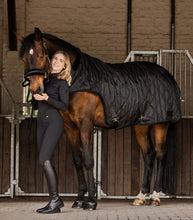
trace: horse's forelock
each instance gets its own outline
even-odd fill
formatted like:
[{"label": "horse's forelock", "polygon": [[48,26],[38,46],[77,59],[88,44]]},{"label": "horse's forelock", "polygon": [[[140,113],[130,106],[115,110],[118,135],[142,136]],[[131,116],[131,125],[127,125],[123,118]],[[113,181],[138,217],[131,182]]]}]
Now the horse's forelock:
[{"label": "horse's forelock", "polygon": [[22,59],[25,53],[25,52],[29,52],[30,48],[35,45],[34,42],[35,37],[34,34],[32,34],[28,35],[27,37],[25,37],[20,49],[19,54],[19,58]]}]

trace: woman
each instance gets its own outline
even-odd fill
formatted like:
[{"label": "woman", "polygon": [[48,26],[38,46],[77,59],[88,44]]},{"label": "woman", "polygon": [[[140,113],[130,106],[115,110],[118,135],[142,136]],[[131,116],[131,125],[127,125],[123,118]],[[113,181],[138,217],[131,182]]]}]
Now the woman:
[{"label": "woman", "polygon": [[49,79],[44,85],[44,93],[40,94],[33,94],[34,99],[38,101],[38,109],[37,132],[37,141],[39,149],[39,160],[43,168],[47,181],[50,199],[50,202],[44,207],[36,210],[39,213],[56,213],[60,212],[60,208],[64,206],[62,199],[58,196],[57,175],[54,166],[53,156],[55,147],[59,140],[64,130],[64,122],[60,114],[59,110],[65,111],[68,109],[69,99],[69,87],[71,83],[71,77],[70,72],[71,70],[69,56],[62,51],[57,51],[53,56],[51,63],[51,71],[48,78]]}]

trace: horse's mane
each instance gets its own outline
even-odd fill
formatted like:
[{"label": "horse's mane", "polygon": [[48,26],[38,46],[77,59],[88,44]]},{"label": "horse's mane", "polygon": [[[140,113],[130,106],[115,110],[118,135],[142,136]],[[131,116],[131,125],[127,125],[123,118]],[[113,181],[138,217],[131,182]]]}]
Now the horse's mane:
[{"label": "horse's mane", "polygon": [[[70,57],[75,55],[76,59],[73,65],[73,68],[76,70],[79,64],[80,56],[80,49],[65,41],[64,40],[57,37],[53,35],[46,33],[41,33],[41,37],[46,39],[51,42],[55,45],[56,45],[56,51],[58,50],[62,50],[68,53]],[[19,53],[19,57],[21,60],[24,55],[24,53],[29,51],[32,46],[34,46],[35,34],[33,33],[25,37],[22,43]],[[52,56],[54,51],[53,52],[49,51],[52,53],[48,55],[51,56]]]},{"label": "horse's mane", "polygon": [[76,50],[79,48],[77,48],[71,44],[65,41],[64,40],[57,37],[53,35],[45,33],[42,33],[42,37],[47,39],[55,44],[61,48],[65,49],[66,50],[72,50],[70,51],[74,50]]},{"label": "horse's mane", "polygon": [[[47,39],[55,44],[62,50],[62,49],[66,51],[66,52],[70,52],[69,51],[77,53],[78,50],[80,50],[71,44],[53,35],[45,33],[41,33],[42,37]],[[19,55],[20,59],[21,59],[26,51],[30,51],[28,50],[32,47],[30,46],[34,46],[35,34],[33,33],[31,34],[30,34],[26,37],[25,37],[19,52]]]}]

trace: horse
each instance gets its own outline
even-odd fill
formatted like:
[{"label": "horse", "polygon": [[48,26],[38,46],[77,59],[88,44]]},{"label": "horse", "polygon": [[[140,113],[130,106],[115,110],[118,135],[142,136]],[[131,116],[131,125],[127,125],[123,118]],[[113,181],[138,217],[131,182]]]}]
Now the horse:
[{"label": "horse", "polygon": [[[64,112],[60,111],[65,123],[65,132],[71,144],[73,159],[77,174],[78,180],[78,194],[71,208],[82,208],[88,210],[92,210],[96,209],[97,203],[95,196],[96,190],[93,174],[94,160],[93,161],[92,142],[93,130],[94,126],[111,129],[128,126],[133,126],[135,132],[136,138],[142,152],[144,163],[144,172],[142,186],[132,205],[145,205],[147,195],[150,195],[150,188],[154,161],[157,160],[157,169],[154,187],[151,197],[152,204],[156,206],[160,205],[160,199],[159,194],[162,189],[162,181],[164,165],[165,146],[168,129],[169,124],[180,119],[181,114],[180,109],[180,92],[176,82],[171,75],[162,67],[156,64],[140,62],[117,64],[106,64],[99,60],[81,52],[80,49],[65,41],[47,33],[42,33],[39,28],[35,28],[34,32],[25,37],[21,35],[17,34],[17,38],[21,43],[19,54],[25,65],[25,78],[29,83],[31,93],[39,93],[43,92],[44,72],[47,72],[49,65],[49,61],[54,53],[59,50],[63,50],[69,55],[72,72],[72,84],[70,88],[70,99],[68,111]],[[112,90],[115,86],[118,90],[113,97],[113,101],[118,99],[117,107],[113,107],[112,102],[105,105],[109,98],[104,98],[105,94],[112,96]],[[161,106],[164,99],[169,102],[169,106],[164,117],[159,119],[159,114],[154,113],[159,109],[161,115],[164,112]],[[157,121],[146,120],[145,114],[151,110],[142,112],[142,109],[147,109],[151,107],[152,114],[156,115]],[[128,103],[131,116],[124,114],[119,117],[119,112]],[[161,97],[160,103],[154,103],[154,97]],[[108,80],[112,81],[110,87],[110,93],[107,92]],[[105,78],[105,86],[101,86],[101,78]],[[113,74],[119,78],[114,81],[110,78]],[[87,182],[82,168],[85,167],[87,175]],[[127,101],[120,101],[120,97],[125,96]],[[100,89],[91,89],[92,85],[98,86]],[[124,80],[120,85],[121,75],[124,75]],[[143,101],[141,108],[139,103],[140,96]],[[150,133],[154,133],[154,140],[153,142]],[[35,74],[42,70],[43,74]],[[152,90],[150,85],[156,85]],[[85,80],[89,78],[87,86]],[[147,103],[143,102],[150,97]],[[88,197],[84,198],[87,191]],[[134,73],[130,74],[130,68]],[[123,84],[127,86],[123,90]],[[143,87],[138,91],[137,87]],[[145,89],[143,83],[147,84]],[[88,62],[83,59],[85,56]],[[145,76],[147,80],[142,79]],[[96,69],[97,73],[93,73]],[[101,90],[101,94],[97,91]],[[147,95],[151,92],[151,95]]]}]

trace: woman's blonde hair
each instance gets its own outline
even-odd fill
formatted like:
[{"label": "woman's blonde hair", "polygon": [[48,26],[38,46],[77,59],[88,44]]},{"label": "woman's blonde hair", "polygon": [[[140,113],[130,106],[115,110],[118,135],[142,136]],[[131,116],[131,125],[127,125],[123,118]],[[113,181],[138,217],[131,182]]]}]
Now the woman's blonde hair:
[{"label": "woman's blonde hair", "polygon": [[[53,60],[53,58],[55,55],[60,53],[63,54],[64,58],[65,58],[64,61],[64,70],[62,70],[62,71],[58,73],[57,77],[60,79],[66,80],[69,86],[71,86],[72,77],[71,76],[71,67],[70,58],[68,54],[66,52],[62,51],[58,51],[55,53],[54,54],[52,58]],[[52,67],[50,65],[50,72],[52,71]],[[52,62],[51,60],[51,65],[52,63]]]}]

